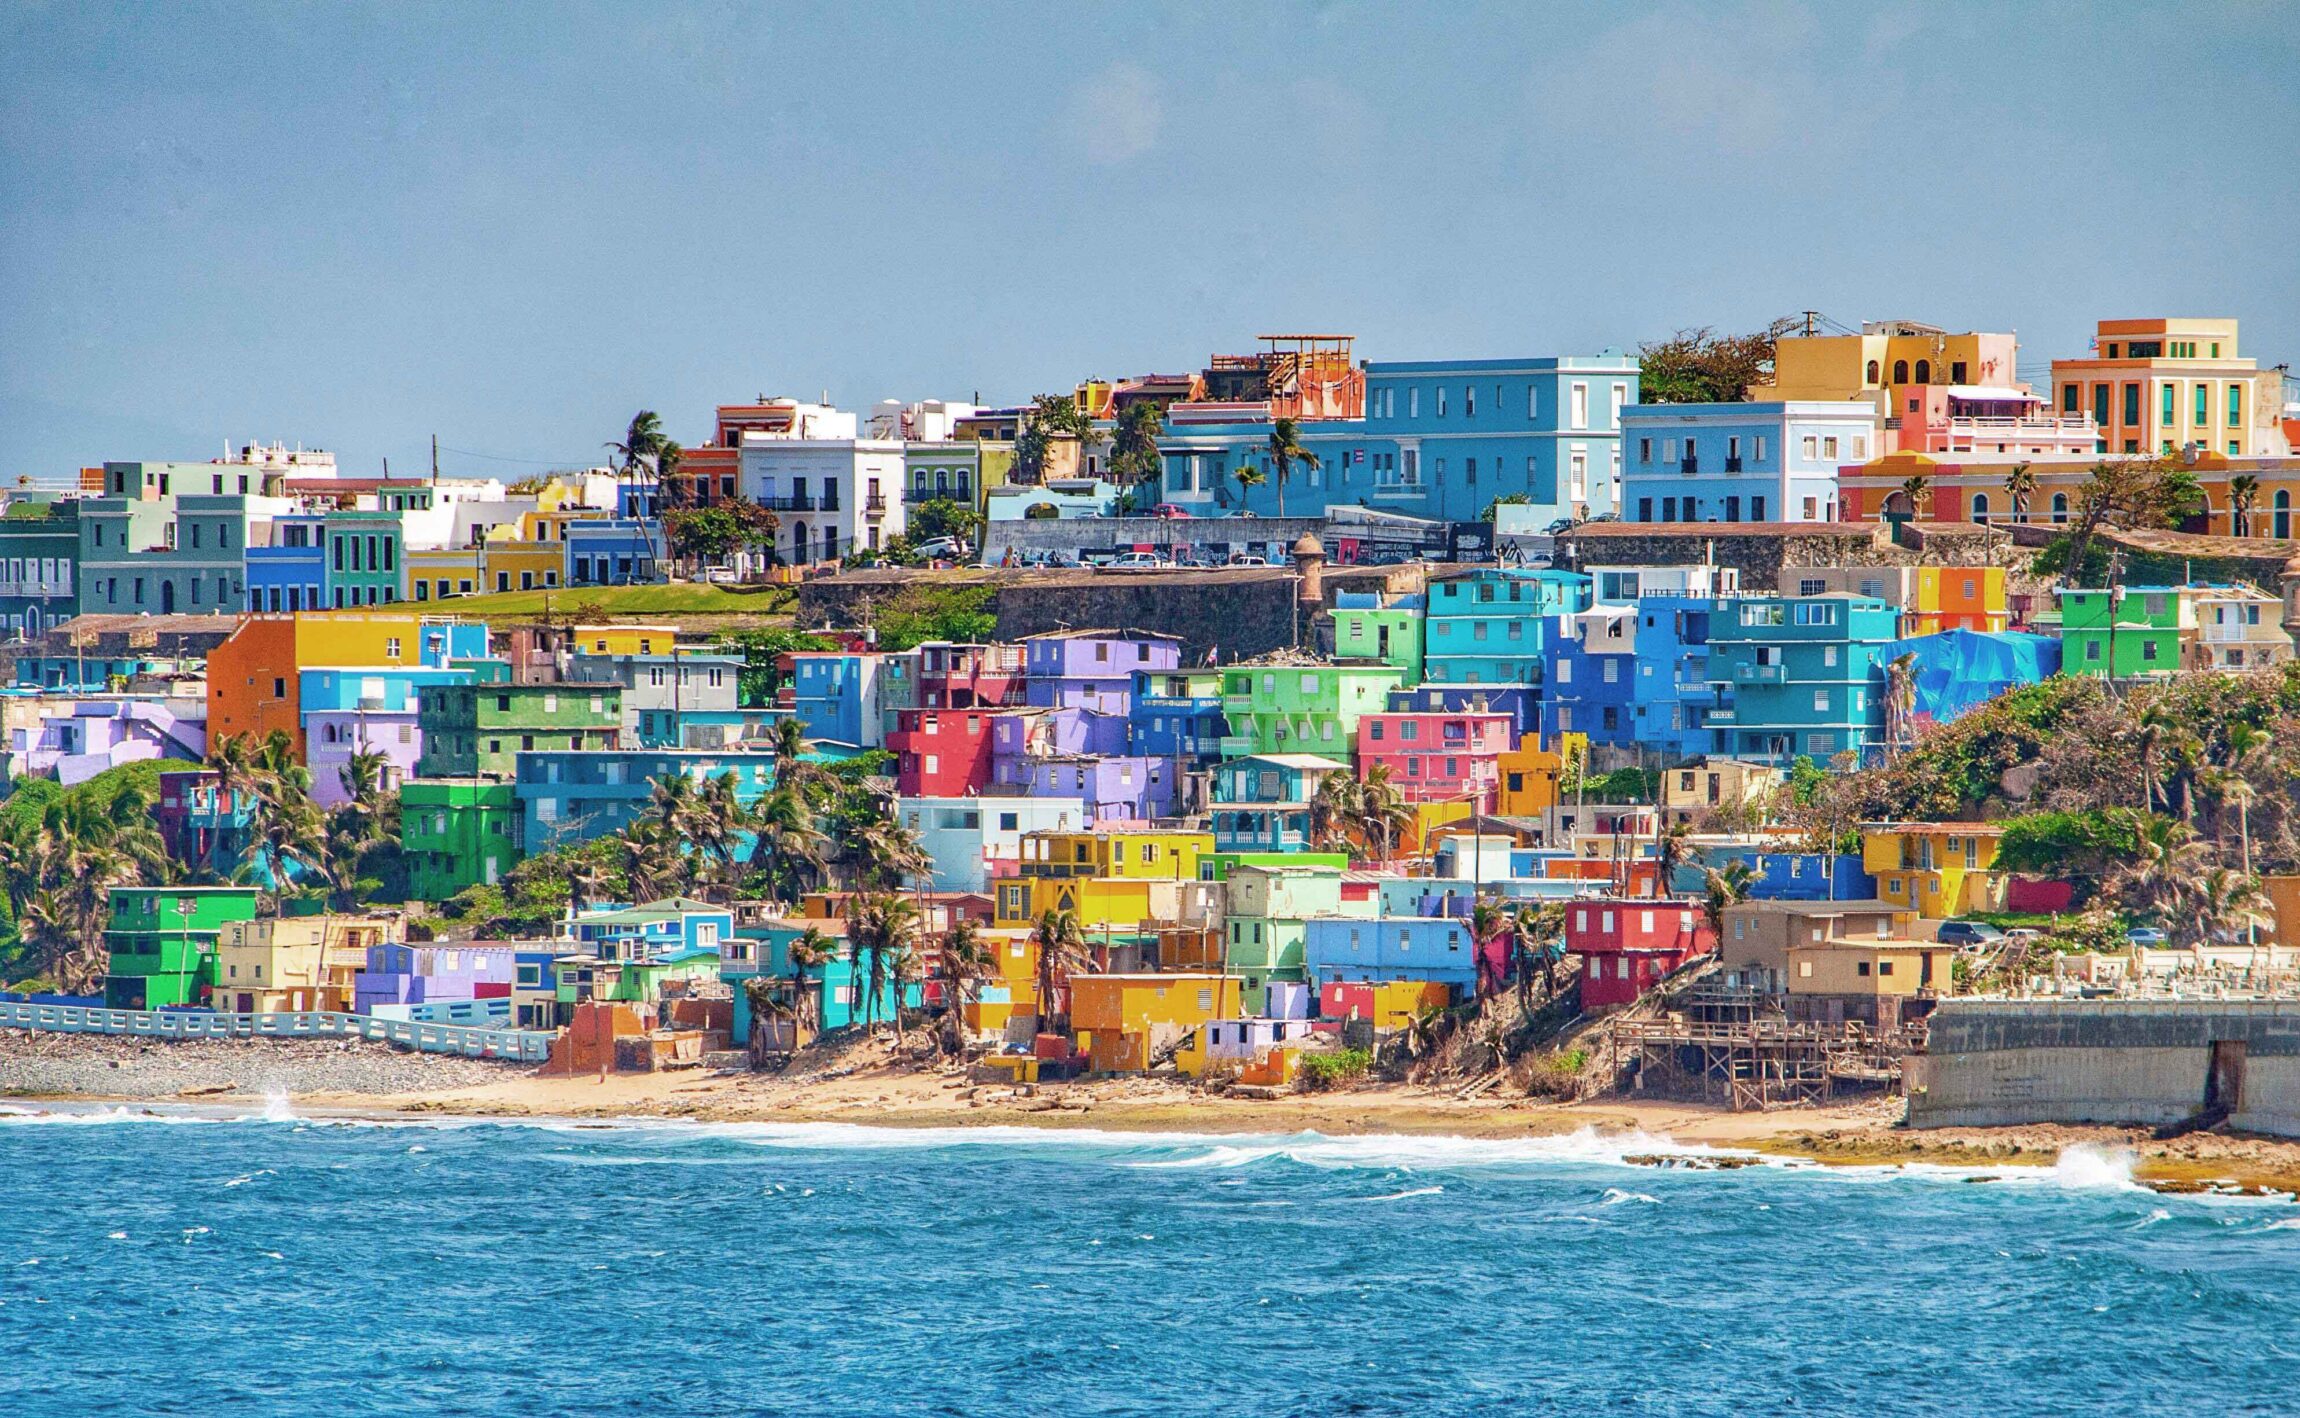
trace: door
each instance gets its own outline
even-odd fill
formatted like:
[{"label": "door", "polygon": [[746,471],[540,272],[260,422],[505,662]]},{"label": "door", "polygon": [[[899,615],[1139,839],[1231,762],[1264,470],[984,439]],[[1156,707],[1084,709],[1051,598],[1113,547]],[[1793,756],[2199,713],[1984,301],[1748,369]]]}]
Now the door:
[{"label": "door", "polygon": [[2247,1045],[2245,1041],[2221,1041],[2212,1043],[2211,1065],[2206,1084],[2204,1110],[2232,1114],[2242,1110]]}]

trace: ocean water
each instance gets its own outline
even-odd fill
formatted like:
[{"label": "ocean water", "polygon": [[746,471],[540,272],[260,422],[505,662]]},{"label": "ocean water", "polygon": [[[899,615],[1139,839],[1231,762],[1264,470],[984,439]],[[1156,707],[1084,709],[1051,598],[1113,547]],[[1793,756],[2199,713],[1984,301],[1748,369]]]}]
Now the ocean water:
[{"label": "ocean water", "polygon": [[1539,1141],[1194,1137],[994,1130],[904,1132],[825,1126],[370,1124],[299,1120],[276,1106],[265,1117],[157,1121],[127,1113],[0,1110],[0,1414],[398,1414],[1732,1414],[2290,1413],[2300,1408],[2300,1208],[2283,1201],[2162,1198],[2133,1186],[2116,1157],[2077,1154],[2052,1171],[1852,1170],[1770,1165],[1717,1172],[1625,1166],[1623,1155],[1694,1150],[1589,1134]]}]

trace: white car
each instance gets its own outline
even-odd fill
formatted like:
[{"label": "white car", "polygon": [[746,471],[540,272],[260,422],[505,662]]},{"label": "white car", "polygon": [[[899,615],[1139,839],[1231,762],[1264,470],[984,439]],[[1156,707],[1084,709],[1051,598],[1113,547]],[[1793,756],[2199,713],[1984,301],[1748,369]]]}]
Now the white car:
[{"label": "white car", "polygon": [[1136,551],[1120,554],[1101,567],[1106,570],[1135,570],[1164,569],[1170,564],[1153,553]]},{"label": "white car", "polygon": [[957,559],[968,555],[965,543],[952,538],[943,537],[931,539],[916,545],[913,549],[918,555],[930,559]]}]

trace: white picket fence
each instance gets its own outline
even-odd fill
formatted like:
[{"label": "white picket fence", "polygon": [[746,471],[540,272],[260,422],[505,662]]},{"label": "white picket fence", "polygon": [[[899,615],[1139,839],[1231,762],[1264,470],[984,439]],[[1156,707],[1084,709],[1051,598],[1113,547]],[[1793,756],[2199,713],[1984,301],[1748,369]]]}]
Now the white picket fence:
[{"label": "white picket fence", "polygon": [[0,1001],[0,1028],[177,1039],[230,1038],[354,1038],[387,1042],[413,1051],[529,1062],[546,1061],[554,1035],[542,1032],[381,1018],[340,1012],[229,1013],[202,1011],[146,1011]]}]

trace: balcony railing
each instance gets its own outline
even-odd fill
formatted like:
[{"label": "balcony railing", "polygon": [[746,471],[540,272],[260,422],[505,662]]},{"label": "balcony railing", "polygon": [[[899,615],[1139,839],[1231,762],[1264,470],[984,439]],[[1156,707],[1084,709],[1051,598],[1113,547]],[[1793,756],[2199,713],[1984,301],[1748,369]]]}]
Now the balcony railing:
[{"label": "balcony railing", "polygon": [[866,497],[864,505],[866,513],[873,514],[883,513],[887,505],[887,501],[883,494],[871,494]]},{"label": "balcony railing", "polygon": [[1694,455],[1687,455],[1680,460],[1681,473],[1689,475],[1697,474],[1699,470],[1699,458]]},{"label": "balcony railing", "polygon": [[1777,665],[1741,665],[1735,667],[1735,679],[1741,682],[1762,683],[1781,683],[1786,680],[1785,666]]},{"label": "balcony railing", "polygon": [[[818,510],[815,500],[808,494],[802,493],[763,496],[757,499],[758,505],[765,509],[780,512],[801,512]],[[820,510],[836,510],[834,504]]]},{"label": "balcony railing", "polygon": [[1737,473],[1743,471],[1744,461],[1740,456],[1729,456],[1725,459],[1724,466],[1725,471],[1729,473]]}]

